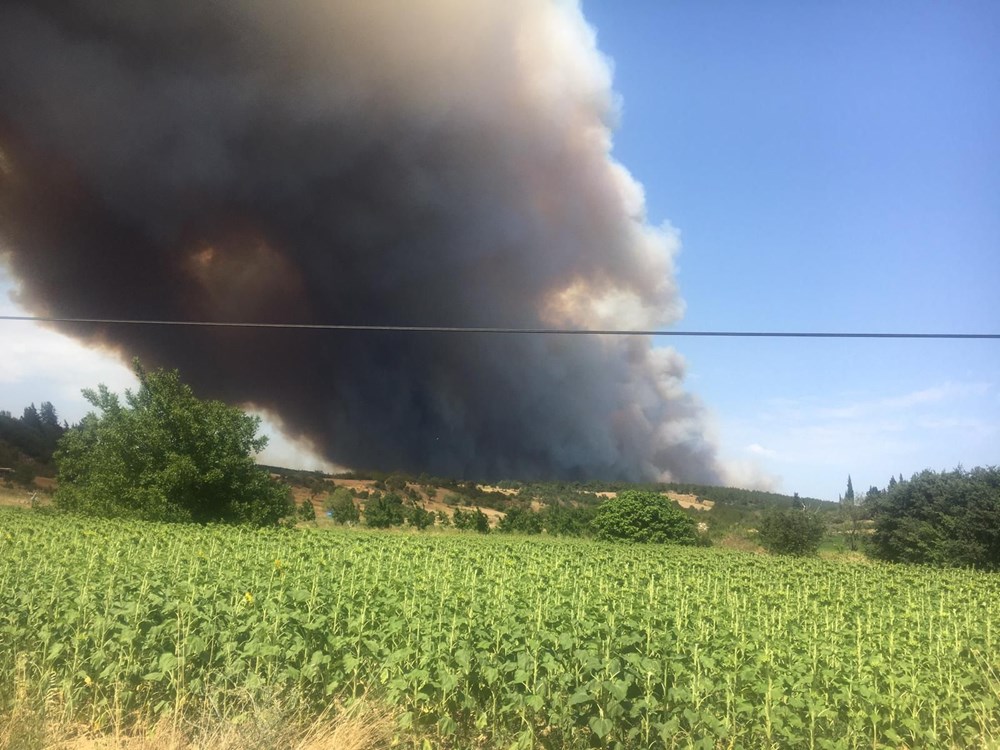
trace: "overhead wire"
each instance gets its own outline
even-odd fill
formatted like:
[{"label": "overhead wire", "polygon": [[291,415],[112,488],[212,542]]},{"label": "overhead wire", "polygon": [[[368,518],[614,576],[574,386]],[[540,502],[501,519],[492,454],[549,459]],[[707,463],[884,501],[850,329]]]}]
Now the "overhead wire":
[{"label": "overhead wire", "polygon": [[794,331],[685,330],[651,329],[602,329],[580,328],[389,325],[220,321],[92,318],[19,315],[0,315],[0,321],[71,324],[232,328],[367,332],[466,334],[646,336],[655,337],[778,338],[879,339],[940,339],[950,340],[973,339],[1000,339],[1000,333],[862,332]]}]

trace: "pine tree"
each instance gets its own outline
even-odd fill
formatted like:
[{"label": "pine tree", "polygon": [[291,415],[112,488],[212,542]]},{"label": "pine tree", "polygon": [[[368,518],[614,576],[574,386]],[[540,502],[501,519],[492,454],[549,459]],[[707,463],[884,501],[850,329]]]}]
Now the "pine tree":
[{"label": "pine tree", "polygon": [[55,409],[51,402],[45,402],[42,403],[38,413],[41,424],[47,427],[60,428],[59,420]]},{"label": "pine tree", "polygon": [[860,532],[860,523],[861,521],[860,510],[857,505],[851,476],[849,474],[847,484],[847,488],[845,493],[841,499],[841,505],[846,511],[847,518],[849,525],[847,536],[851,551],[856,551],[858,547],[858,539]]}]

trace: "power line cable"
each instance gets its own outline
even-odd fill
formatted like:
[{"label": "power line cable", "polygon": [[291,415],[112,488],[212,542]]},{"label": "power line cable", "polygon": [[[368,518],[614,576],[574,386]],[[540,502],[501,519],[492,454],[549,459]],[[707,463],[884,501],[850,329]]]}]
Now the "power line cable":
[{"label": "power line cable", "polygon": [[1000,339],[1000,333],[946,333],[767,331],[685,331],[654,329],[578,329],[454,326],[379,325],[343,324],[278,323],[222,321],[149,320],[0,315],[0,321],[110,325],[153,326],[306,330],[463,334],[576,335],[683,337],[770,338],[890,339]]}]

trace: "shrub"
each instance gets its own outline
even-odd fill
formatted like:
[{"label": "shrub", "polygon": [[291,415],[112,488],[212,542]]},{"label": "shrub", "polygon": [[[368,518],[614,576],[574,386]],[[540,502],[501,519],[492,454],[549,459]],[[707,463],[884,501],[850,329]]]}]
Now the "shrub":
[{"label": "shrub", "polygon": [[659,493],[630,490],[622,492],[599,506],[591,524],[598,539],[656,543],[670,543],[692,545],[697,543],[696,522],[665,496]]},{"label": "shrub", "polygon": [[408,509],[406,514],[407,522],[415,528],[422,530],[434,524],[435,517],[434,514],[419,506],[415,506]]},{"label": "shrub", "polygon": [[316,521],[316,516],[314,506],[310,499],[307,498],[302,501],[298,508],[297,513],[300,520],[309,522],[310,521]]},{"label": "shrub", "polygon": [[365,509],[365,522],[367,526],[375,528],[387,528],[403,524],[405,515],[401,497],[393,492],[383,494],[379,494],[369,500]]},{"label": "shrub", "polygon": [[485,534],[490,533],[490,528],[488,517],[478,508],[474,511],[464,511],[461,509],[456,509],[452,517],[452,522],[457,529],[464,530],[473,530]]},{"label": "shrub", "polygon": [[503,519],[499,522],[497,530],[504,533],[540,534],[543,529],[542,515],[529,509],[514,506],[510,508]]},{"label": "shrub", "polygon": [[801,509],[785,509],[766,512],[760,524],[759,535],[762,546],[772,553],[803,556],[816,554],[825,532],[825,523],[817,513]]},{"label": "shrub", "polygon": [[324,509],[332,514],[332,519],[335,523],[344,524],[353,524],[358,522],[360,517],[352,492],[347,487],[336,487],[324,502]]}]

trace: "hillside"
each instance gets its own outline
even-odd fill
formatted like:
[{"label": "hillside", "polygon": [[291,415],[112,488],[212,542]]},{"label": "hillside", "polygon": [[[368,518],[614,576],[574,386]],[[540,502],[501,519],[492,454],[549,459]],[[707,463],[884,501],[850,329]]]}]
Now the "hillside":
[{"label": "hillside", "polygon": [[712,536],[720,536],[736,528],[754,526],[763,511],[774,508],[804,507],[823,512],[835,512],[840,507],[835,503],[756,490],[677,483],[640,484],[589,482],[524,482],[509,480],[489,484],[422,475],[417,477],[383,472],[347,472],[335,475],[268,466],[267,470],[290,485],[297,505],[310,501],[317,517],[323,519],[325,512],[324,503],[337,487],[349,489],[361,507],[376,493],[396,492],[409,507],[418,507],[438,515],[437,523],[454,516],[456,509],[465,512],[479,510],[487,516],[492,527],[497,527],[513,511],[518,520],[538,515],[537,523],[528,523],[531,529],[541,525],[552,533],[581,534],[597,506],[605,500],[628,488],[662,493],[707,526]]}]

